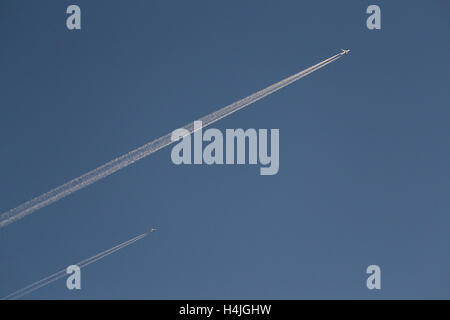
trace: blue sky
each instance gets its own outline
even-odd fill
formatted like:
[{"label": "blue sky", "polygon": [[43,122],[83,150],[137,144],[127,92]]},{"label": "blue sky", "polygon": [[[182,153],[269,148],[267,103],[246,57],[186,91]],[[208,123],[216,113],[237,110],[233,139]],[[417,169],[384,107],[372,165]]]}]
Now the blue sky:
[{"label": "blue sky", "polygon": [[[160,230],[141,241],[82,270],[82,291],[68,291],[62,279],[27,296],[32,299],[186,299],[419,298],[450,298],[450,196],[450,99],[448,93],[450,74],[449,56],[450,4],[446,1],[131,1],[38,1],[7,0],[0,3],[0,106],[0,212],[6,211],[151,140],[347,48],[353,51],[347,56],[300,81],[215,124],[214,128],[280,128],[280,172],[273,176],[259,176],[259,166],[175,166],[170,159],[170,146],[99,182],[0,230],[0,297],[72,264],[157,226]],[[82,31],[68,31],[65,25],[66,7],[78,3],[82,12]],[[382,271],[382,291],[369,291],[365,285],[367,265],[378,264]],[[382,30],[371,31],[366,28],[366,9],[371,3],[381,6]]]}]

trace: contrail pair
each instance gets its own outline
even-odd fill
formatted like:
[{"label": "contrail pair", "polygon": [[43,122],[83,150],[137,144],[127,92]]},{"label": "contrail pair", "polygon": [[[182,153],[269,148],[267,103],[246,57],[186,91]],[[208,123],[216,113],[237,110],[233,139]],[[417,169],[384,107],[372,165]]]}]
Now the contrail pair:
[{"label": "contrail pair", "polygon": [[[41,208],[59,200],[105,177],[110,175],[123,168],[173,143],[171,136],[171,132],[148,143],[101,166],[50,191],[20,205],[0,215],[0,228],[5,226],[26,216]],[[202,127],[194,127],[194,121],[183,127],[190,134],[219,120],[279,90],[340,58],[348,52],[344,51],[315,65],[293,75],[251,95],[222,108],[199,119],[202,123]]]},{"label": "contrail pair", "polygon": [[[51,275],[33,283],[6,296],[1,299],[3,300],[12,300],[17,299],[40,288],[66,276],[67,276],[66,269],[63,269]],[[82,268],[99,260],[113,253],[126,247],[139,240],[140,240],[148,235],[148,233],[144,233],[120,244],[99,253],[91,257],[76,263],[78,267]]]}]

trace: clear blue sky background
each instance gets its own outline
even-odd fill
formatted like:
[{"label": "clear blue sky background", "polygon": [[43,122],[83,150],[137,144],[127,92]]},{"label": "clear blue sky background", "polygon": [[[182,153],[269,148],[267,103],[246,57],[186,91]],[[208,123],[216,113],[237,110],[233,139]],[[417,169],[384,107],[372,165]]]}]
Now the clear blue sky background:
[{"label": "clear blue sky background", "polygon": [[[280,170],[277,176],[259,176],[259,166],[177,166],[171,163],[169,147],[93,185],[0,230],[0,297],[156,226],[160,230],[136,244],[82,270],[82,291],[68,291],[62,279],[26,297],[34,299],[149,298],[276,298],[450,298],[450,101],[449,94],[450,72],[450,5],[448,1],[131,1],[34,1],[4,0],[0,2],[0,212],[4,212],[157,137],[349,47],[351,54],[289,87],[213,125],[217,128],[280,128]],[[65,25],[66,7],[77,3],[82,9],[82,31],[68,31]],[[380,264],[382,271],[382,291],[370,291],[365,287],[367,265]],[[382,31],[371,31],[366,28],[366,7],[378,3],[382,10]]]}]

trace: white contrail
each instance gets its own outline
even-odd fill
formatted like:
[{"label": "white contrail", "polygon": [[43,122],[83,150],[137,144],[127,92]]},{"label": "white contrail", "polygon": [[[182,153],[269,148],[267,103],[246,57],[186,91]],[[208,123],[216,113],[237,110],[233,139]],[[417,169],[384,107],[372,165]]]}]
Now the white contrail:
[{"label": "white contrail", "polygon": [[[17,299],[40,288],[66,276],[66,269],[63,269],[55,273],[31,284],[8,295],[2,298],[2,300],[10,300]],[[137,241],[140,240],[148,235],[148,232],[140,235],[122,243],[111,248],[101,252],[91,257],[76,263],[76,265],[82,268],[99,260],[123,248],[128,246]]]},{"label": "white contrail", "polygon": [[[171,137],[172,133],[167,134],[148,143],[103,165],[50,191],[24,203],[0,215],[0,228],[5,226],[30,214],[39,209],[59,200],[64,197],[93,183],[151,154],[160,149],[173,143]],[[202,123],[202,126],[194,127],[194,122],[190,123],[184,127],[190,134],[219,120],[267,96],[325,66],[330,63],[335,61],[342,57],[345,53],[339,53],[315,65],[293,75],[251,95],[222,108],[199,119]]]}]

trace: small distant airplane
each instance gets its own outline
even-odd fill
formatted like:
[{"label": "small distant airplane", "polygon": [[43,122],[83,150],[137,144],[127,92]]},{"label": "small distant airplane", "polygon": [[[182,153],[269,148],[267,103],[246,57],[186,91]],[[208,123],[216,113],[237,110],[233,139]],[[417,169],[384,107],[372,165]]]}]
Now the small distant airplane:
[{"label": "small distant airplane", "polygon": [[347,54],[351,51],[349,49],[345,50],[347,49],[340,49],[342,50],[341,53],[343,54]]},{"label": "small distant airplane", "polygon": [[150,232],[154,232],[158,230],[155,228],[151,228]]}]

